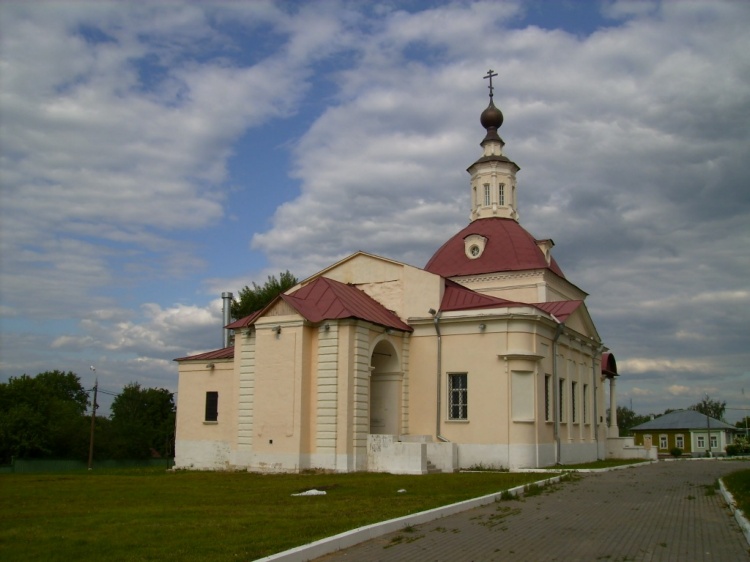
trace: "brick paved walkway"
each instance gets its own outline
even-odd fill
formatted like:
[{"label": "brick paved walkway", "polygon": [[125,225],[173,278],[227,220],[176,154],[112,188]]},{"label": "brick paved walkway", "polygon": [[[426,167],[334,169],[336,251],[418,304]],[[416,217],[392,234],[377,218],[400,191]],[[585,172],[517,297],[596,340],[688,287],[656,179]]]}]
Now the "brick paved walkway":
[{"label": "brick paved walkway", "polygon": [[556,486],[555,490],[520,500],[503,501],[385,536],[319,559],[318,562],[351,561],[501,561],[677,561],[681,562],[700,561],[731,562],[750,560],[748,544],[720,494],[712,485],[717,478],[734,471],[750,468],[750,462],[706,461],[659,462],[661,463],[603,473],[587,474]]}]

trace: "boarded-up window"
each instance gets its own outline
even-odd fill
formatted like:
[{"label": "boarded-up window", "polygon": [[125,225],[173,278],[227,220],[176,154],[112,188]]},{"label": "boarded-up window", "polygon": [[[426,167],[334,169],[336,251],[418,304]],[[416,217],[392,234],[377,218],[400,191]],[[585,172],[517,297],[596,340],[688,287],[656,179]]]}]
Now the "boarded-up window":
[{"label": "boarded-up window", "polygon": [[512,384],[511,388],[512,396],[512,416],[514,421],[534,421],[534,381],[532,372],[528,372],[512,371]]}]

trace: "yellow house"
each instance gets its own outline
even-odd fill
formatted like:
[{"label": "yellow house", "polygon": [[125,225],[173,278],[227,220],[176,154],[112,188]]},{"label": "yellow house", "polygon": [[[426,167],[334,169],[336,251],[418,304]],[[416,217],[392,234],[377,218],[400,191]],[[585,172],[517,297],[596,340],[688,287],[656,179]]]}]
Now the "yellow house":
[{"label": "yellow house", "polygon": [[587,294],[567,279],[552,256],[553,241],[536,239],[518,223],[516,173],[520,168],[505,156],[498,130],[504,118],[491,99],[480,118],[485,131],[482,156],[470,166],[471,223],[441,246],[423,269],[359,251],[304,280],[260,311],[226,326],[235,332],[234,346],[180,359],[175,466],[179,468],[222,469],[280,472],[317,468],[343,472],[367,470],[418,474],[475,467],[518,468],[597,460],[607,454],[606,439],[618,436],[616,418],[605,424],[605,385],[609,381],[610,407],[615,412],[616,360],[604,347],[584,303]]}]

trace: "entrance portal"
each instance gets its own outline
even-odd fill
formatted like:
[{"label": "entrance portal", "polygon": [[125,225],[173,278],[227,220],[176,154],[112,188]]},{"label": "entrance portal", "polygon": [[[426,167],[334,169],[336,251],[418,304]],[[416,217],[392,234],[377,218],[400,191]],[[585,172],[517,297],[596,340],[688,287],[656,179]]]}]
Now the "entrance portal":
[{"label": "entrance portal", "polygon": [[371,358],[370,401],[370,434],[384,434],[399,435],[401,423],[401,398],[403,374],[400,370],[400,366],[396,351],[390,342],[383,340],[376,345]]}]

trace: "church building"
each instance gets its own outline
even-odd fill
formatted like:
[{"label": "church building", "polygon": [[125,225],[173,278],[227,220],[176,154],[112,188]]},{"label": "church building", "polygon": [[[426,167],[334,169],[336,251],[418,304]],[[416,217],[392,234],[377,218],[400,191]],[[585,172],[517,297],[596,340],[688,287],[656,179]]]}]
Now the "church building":
[{"label": "church building", "polygon": [[259,311],[225,326],[234,332],[234,344],[212,352],[180,358],[175,463],[177,468],[240,469],[262,472],[292,472],[319,469],[342,472],[377,471],[412,474],[483,467],[517,469],[598,460],[609,455],[607,440],[618,436],[616,415],[606,423],[607,406],[615,412],[616,359],[604,346],[584,302],[587,294],[568,279],[552,255],[553,240],[535,238],[519,224],[517,172],[521,169],[504,154],[504,143],[498,133],[504,117],[494,103],[490,70],[490,102],[479,118],[485,130],[481,156],[469,166],[470,224],[447,240],[422,268],[359,251],[300,282]]}]

